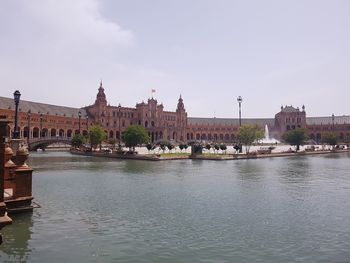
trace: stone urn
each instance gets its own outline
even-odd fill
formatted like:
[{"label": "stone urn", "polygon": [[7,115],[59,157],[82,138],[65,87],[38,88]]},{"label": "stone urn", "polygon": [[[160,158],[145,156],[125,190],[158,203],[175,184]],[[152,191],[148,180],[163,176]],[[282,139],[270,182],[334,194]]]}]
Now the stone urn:
[{"label": "stone urn", "polygon": [[5,154],[4,152],[5,157],[4,164],[5,162],[5,167],[13,166],[15,165],[13,161],[11,159],[13,155],[13,150],[9,147],[8,143],[5,148]]},{"label": "stone urn", "polygon": [[24,167],[28,167],[27,166],[25,163],[25,162],[28,158],[29,153],[28,153],[27,149],[23,148],[25,147],[21,147],[17,150],[16,154],[15,159],[14,161],[16,165]]}]

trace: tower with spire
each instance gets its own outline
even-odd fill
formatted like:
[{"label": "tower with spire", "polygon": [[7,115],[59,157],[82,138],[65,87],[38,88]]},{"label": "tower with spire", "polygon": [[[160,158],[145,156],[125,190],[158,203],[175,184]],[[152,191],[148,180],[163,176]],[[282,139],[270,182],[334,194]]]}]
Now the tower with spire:
[{"label": "tower with spire", "polygon": [[105,95],[103,86],[102,81],[103,80],[101,80],[97,95],[96,97],[95,104],[103,104],[107,105],[106,95]]},{"label": "tower with spire", "polygon": [[97,110],[95,118],[97,117],[97,120],[99,123],[104,122],[104,118],[106,114],[107,103],[106,96],[104,92],[103,84],[101,79],[100,85],[98,89],[98,91],[95,102],[96,108]]},{"label": "tower with spire", "polygon": [[184,141],[185,139],[185,131],[187,127],[187,113],[185,109],[182,97],[181,93],[179,97],[176,112],[176,124],[179,136],[180,141]]}]

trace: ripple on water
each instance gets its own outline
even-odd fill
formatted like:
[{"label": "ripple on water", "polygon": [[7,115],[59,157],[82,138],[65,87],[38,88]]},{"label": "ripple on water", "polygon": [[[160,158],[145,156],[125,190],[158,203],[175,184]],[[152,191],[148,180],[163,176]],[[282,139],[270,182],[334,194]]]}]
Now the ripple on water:
[{"label": "ripple on water", "polygon": [[3,229],[6,240],[0,251],[1,260],[13,262],[23,261],[32,262],[323,262],[346,261],[350,256],[350,231],[348,227],[350,222],[350,205],[348,201],[350,185],[350,180],[347,172],[350,168],[349,155],[282,158],[217,162],[189,160],[158,162],[144,162],[75,156],[65,153],[39,153],[32,156],[30,163],[36,171],[33,178],[33,190],[36,200],[43,207],[32,214],[17,218],[14,225]]}]

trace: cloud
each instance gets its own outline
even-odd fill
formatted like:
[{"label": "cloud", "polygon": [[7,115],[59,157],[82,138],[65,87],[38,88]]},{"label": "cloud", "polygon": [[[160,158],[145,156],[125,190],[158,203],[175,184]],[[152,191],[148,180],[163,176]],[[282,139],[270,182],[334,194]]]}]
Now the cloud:
[{"label": "cloud", "polygon": [[1,31],[6,30],[11,33],[10,40],[15,41],[20,39],[25,40],[36,41],[39,46],[46,46],[48,42],[55,43],[58,45],[66,44],[68,45],[81,44],[100,47],[105,46],[127,46],[133,44],[133,35],[131,31],[123,29],[117,24],[113,22],[105,20],[101,15],[99,2],[96,0],[37,0],[33,1],[15,0],[6,2],[2,8],[1,15],[2,24]]},{"label": "cloud", "polygon": [[[116,23],[105,19],[100,12],[100,2],[96,0],[37,0],[31,1],[15,0],[2,2],[0,13],[0,33],[2,37],[0,44],[0,78],[2,82],[1,96],[10,96],[12,90],[20,89],[26,98],[54,103],[52,93],[56,93],[57,101],[61,103],[65,99],[68,105],[76,105],[81,103],[73,102],[87,85],[97,84],[103,73],[105,66],[118,69],[125,67],[118,59],[125,49],[132,48],[136,40],[131,30],[125,29]],[[51,99],[44,99],[51,96]]]}]

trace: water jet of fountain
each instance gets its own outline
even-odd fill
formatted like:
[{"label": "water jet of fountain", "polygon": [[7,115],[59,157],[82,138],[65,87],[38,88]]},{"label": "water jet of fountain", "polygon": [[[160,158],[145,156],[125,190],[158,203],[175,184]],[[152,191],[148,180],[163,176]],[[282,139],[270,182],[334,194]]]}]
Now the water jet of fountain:
[{"label": "water jet of fountain", "polygon": [[268,141],[269,139],[270,141],[269,131],[268,126],[269,125],[265,124],[265,129],[264,134],[265,138],[264,139]]},{"label": "water jet of fountain", "polygon": [[261,142],[267,144],[272,144],[279,143],[279,141],[273,138],[270,138],[268,125],[266,124],[265,123],[264,138]]}]

